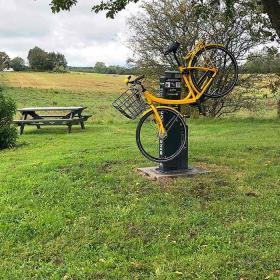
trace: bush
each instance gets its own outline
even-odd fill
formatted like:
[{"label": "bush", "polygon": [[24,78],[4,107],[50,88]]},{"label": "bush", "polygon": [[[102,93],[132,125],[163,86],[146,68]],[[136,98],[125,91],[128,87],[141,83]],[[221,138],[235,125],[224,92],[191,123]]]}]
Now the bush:
[{"label": "bush", "polygon": [[4,96],[0,88],[0,150],[3,149],[15,146],[17,137],[17,133],[16,128],[13,124],[13,117],[16,112],[16,106],[14,101],[9,98],[4,97]]},{"label": "bush", "polygon": [[13,69],[15,71],[24,71],[26,69],[25,62],[21,57],[17,57],[13,59],[12,59],[10,63],[10,65]]}]

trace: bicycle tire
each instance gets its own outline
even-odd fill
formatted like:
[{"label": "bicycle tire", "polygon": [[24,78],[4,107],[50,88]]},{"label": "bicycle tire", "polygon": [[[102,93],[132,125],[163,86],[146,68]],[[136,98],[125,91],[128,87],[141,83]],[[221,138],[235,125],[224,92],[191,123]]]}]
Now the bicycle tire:
[{"label": "bicycle tire", "polygon": [[[223,89],[222,90],[220,86],[223,73],[221,73],[221,69],[217,67],[219,71],[213,82],[203,95],[204,96],[210,98],[220,98],[225,96],[231,92],[235,86],[237,82],[238,78],[238,66],[235,58],[233,54],[228,50],[225,47],[216,45],[211,45],[204,48],[203,48],[197,52],[191,62],[191,67],[206,66],[204,65],[198,65],[200,57],[207,51],[212,50],[218,50],[223,53],[224,53],[225,58],[226,57],[231,61],[230,65],[232,69],[233,72],[229,81],[229,84]],[[193,84],[195,87],[197,91],[201,92],[202,90],[199,84],[200,83],[199,79],[199,75],[201,75],[201,71],[197,71],[193,70],[190,73]],[[220,80],[220,84],[216,85],[215,83]]]},{"label": "bicycle tire", "polygon": [[[174,159],[181,153],[185,146],[186,142],[186,138],[187,132],[186,125],[180,113],[170,108],[157,108],[158,112],[162,117],[164,115],[161,113],[167,112],[175,117],[175,121],[171,124],[174,125],[176,120],[176,123],[177,127],[179,124],[183,132],[181,135],[180,143],[178,148],[175,152],[170,155],[166,157],[161,157],[158,149],[159,156],[157,157],[153,155],[150,154],[144,146],[141,139],[141,132],[145,123],[146,120],[153,115],[153,111],[152,110],[147,112],[140,120],[137,127],[136,132],[136,142],[139,149],[143,156],[150,160],[155,162],[162,163],[170,161]],[[172,129],[169,126],[167,129],[168,132],[172,133],[172,130],[176,128],[175,126],[173,126]],[[160,140],[158,137],[158,141],[160,142]]]}]

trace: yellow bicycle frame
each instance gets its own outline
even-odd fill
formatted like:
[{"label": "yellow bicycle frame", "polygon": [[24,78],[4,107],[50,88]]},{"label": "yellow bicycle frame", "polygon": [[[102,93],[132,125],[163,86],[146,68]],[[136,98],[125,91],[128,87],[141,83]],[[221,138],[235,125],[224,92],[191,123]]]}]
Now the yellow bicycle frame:
[{"label": "yellow bicycle frame", "polygon": [[[208,46],[221,46],[223,45],[214,44],[204,45],[204,43],[200,43],[195,46],[194,50],[193,50],[186,55],[185,59],[189,61],[187,67],[183,66],[179,66],[179,70],[182,75],[183,80],[187,89],[188,89],[188,93],[186,97],[182,99],[175,100],[171,100],[157,97],[147,90],[144,92],[144,96],[147,102],[150,106],[150,109],[143,113],[145,114],[152,110],[154,113],[154,118],[158,128],[160,136],[164,136],[166,132],[164,127],[160,116],[156,108],[166,108],[164,106],[156,106],[152,103],[157,103],[167,105],[178,105],[191,104],[197,102],[205,92],[210,86],[213,80],[218,73],[218,69],[214,68],[202,67],[191,67],[191,63],[197,52],[204,48]],[[210,78],[203,82],[201,91],[198,91],[194,85],[189,72],[192,70],[196,70],[200,71],[209,72],[209,71],[213,73]],[[177,113],[180,113],[174,109],[171,109]],[[170,109],[170,107],[166,107]]]}]

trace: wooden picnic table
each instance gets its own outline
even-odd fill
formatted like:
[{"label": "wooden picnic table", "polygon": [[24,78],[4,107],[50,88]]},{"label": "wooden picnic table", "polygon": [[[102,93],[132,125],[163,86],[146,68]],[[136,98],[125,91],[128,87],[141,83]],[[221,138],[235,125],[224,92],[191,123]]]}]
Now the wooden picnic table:
[{"label": "wooden picnic table", "polygon": [[[85,129],[84,121],[85,123],[91,115],[81,113],[87,108],[85,107],[32,107],[30,108],[23,108],[18,110],[21,114],[21,119],[13,121],[20,126],[20,130],[19,134],[21,135],[23,134],[25,125],[35,125],[39,129],[45,125],[68,125],[68,133],[70,133],[73,125],[80,124],[82,129]],[[52,112],[47,114],[44,112]]]}]

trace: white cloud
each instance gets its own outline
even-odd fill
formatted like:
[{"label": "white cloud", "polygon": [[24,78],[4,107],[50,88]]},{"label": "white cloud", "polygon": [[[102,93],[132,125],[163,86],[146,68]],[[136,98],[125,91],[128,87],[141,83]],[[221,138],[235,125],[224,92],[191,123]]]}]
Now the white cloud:
[{"label": "white cloud", "polygon": [[8,0],[0,0],[0,9],[1,13],[0,22],[0,50],[6,51],[11,57],[20,56],[26,59],[27,55],[29,49],[38,46],[48,51],[58,51],[64,53],[68,61],[68,65],[83,66],[93,66],[96,61],[102,61],[109,65],[116,64],[124,65],[131,53],[124,43],[128,30],[126,26],[126,18],[132,10],[138,9],[135,4],[131,4],[126,11],[119,13],[115,19],[107,19],[103,13],[97,15],[89,10],[93,2],[92,0],[80,0],[78,5],[69,12],[63,12],[59,14],[52,14],[49,5],[50,0]]}]

